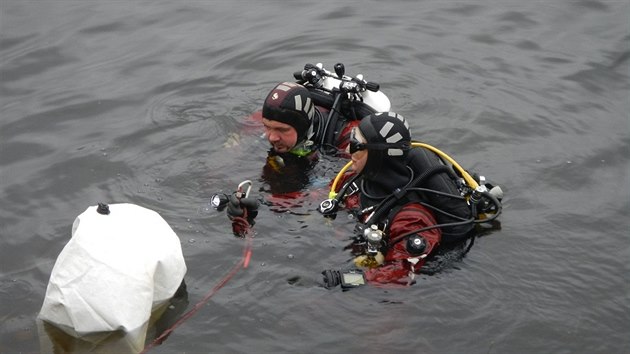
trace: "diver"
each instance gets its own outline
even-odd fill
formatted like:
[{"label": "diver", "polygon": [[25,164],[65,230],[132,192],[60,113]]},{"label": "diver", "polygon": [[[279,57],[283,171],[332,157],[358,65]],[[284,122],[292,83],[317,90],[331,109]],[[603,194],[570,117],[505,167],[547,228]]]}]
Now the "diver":
[{"label": "diver", "polygon": [[[345,151],[349,141],[350,130],[358,125],[360,119],[380,109],[390,110],[390,101],[380,90],[380,85],[363,80],[363,75],[358,75],[353,78],[345,75],[345,66],[338,62],[334,67],[334,73],[327,71],[322,64],[306,64],[302,71],[294,73],[295,82],[283,82],[276,85],[266,96],[260,116],[267,140],[271,145],[263,175],[263,180],[271,184],[278,175],[282,176],[290,166],[306,172],[312,170],[318,159],[318,153],[348,157]],[[300,190],[309,183],[302,183],[295,186]],[[305,181],[304,176],[297,176],[299,181]]]},{"label": "diver", "polygon": [[[365,81],[360,74],[353,78],[346,76],[344,64],[338,63],[335,67],[335,73],[328,72],[321,64],[306,64],[303,71],[294,73],[297,82],[283,82],[276,85],[266,96],[259,116],[265,131],[265,136],[271,146],[260,179],[266,185],[271,205],[276,199],[286,204],[286,200],[298,198],[304,189],[312,184],[313,170],[319,159],[319,153],[347,157],[345,150],[349,143],[350,131],[357,126],[361,118],[375,112],[377,108],[390,108],[389,99],[381,92],[378,84]],[[232,196],[227,212],[230,219],[237,222],[233,225],[236,234],[241,234],[254,224],[252,216],[258,212],[253,209],[253,203],[247,202],[245,206]]]},{"label": "diver", "polygon": [[412,142],[408,123],[402,116],[393,112],[372,114],[362,119],[359,125],[352,130],[348,149],[351,154],[350,173],[340,173],[333,183],[330,198],[321,203],[320,210],[325,216],[333,217],[342,204],[358,221],[353,243],[354,263],[348,271],[328,270],[323,272],[325,286],[329,288],[340,284],[345,288],[356,286],[366,283],[408,285],[413,284],[425,262],[432,257],[441,246],[466,240],[473,235],[475,224],[493,221],[501,211],[502,190],[487,183],[480,185],[471,175],[440,151],[425,144]]},{"label": "diver", "polygon": [[348,144],[349,132],[363,117],[376,112],[380,108],[390,108],[389,99],[380,91],[380,85],[363,80],[362,74],[352,79],[345,75],[345,66],[339,62],[335,67],[335,73],[328,72],[321,64],[306,64],[303,70],[294,74],[297,82],[283,82],[278,84],[268,93],[262,108],[262,122],[265,128],[265,134],[275,153],[280,154],[289,153],[299,156],[309,155],[317,149],[327,154],[336,154],[342,152]]},{"label": "diver", "polygon": [[321,141],[317,132],[324,121],[323,108],[315,106],[308,89],[297,83],[285,82],[277,85],[268,93],[262,108],[262,123],[264,127],[266,137],[271,146],[262,173],[262,180],[268,184],[273,194],[283,194],[302,191],[310,182],[309,174],[318,161],[318,145],[315,141]]}]

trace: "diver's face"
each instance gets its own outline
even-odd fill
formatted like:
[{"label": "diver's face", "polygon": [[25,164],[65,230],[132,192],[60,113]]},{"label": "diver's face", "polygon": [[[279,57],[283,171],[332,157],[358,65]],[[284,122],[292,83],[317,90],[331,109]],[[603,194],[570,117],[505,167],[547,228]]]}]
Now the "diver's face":
[{"label": "diver's face", "polygon": [[348,147],[348,152],[351,152],[351,159],[353,163],[351,167],[352,171],[359,173],[363,170],[367,162],[368,156],[368,149],[363,149],[361,145],[367,143],[367,141],[362,134],[359,129],[355,127],[351,133],[351,139],[350,144]]},{"label": "diver's face", "polygon": [[274,151],[278,153],[284,153],[290,151],[297,143],[297,132],[291,125],[277,121],[264,118],[262,120],[265,130],[265,134]]}]

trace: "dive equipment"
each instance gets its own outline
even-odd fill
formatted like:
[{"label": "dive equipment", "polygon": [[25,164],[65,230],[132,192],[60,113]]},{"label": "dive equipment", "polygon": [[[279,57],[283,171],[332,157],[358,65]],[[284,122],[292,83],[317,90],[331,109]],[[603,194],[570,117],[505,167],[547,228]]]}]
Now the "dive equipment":
[{"label": "dive equipment", "polygon": [[[322,63],[312,64],[308,63],[304,65],[304,69],[293,74],[294,78],[307,87],[312,87],[329,94],[336,92],[344,93],[348,99],[361,102],[368,106],[375,112],[383,112],[391,110],[391,104],[389,99],[380,89],[380,85],[375,82],[367,82],[361,73],[353,77],[345,75],[345,66],[341,62],[334,65],[334,73],[325,69]],[[328,102],[335,101],[329,97]],[[318,101],[316,96],[315,101]],[[356,117],[359,119],[363,117]]]},{"label": "dive equipment", "polygon": [[359,269],[352,269],[350,270],[341,271],[339,270],[326,270],[322,272],[323,277],[324,281],[324,286],[328,289],[341,285],[342,290],[344,291],[361,286],[366,284],[365,274]]},{"label": "dive equipment", "polygon": [[229,195],[218,193],[212,196],[211,201],[212,206],[220,212],[227,207],[227,216],[232,222],[233,234],[238,237],[245,237],[251,231],[251,227],[255,224],[255,219],[258,214],[259,201],[254,198],[248,198],[252,187],[252,182],[248,179],[239,184],[235,192]]},{"label": "dive equipment", "polygon": [[[216,193],[211,196],[211,204],[216,210],[221,211],[226,207],[230,200],[228,195],[224,193]],[[248,198],[253,183],[249,180],[245,180],[238,185],[237,189],[234,193],[235,197],[239,199],[244,198]],[[244,186],[247,186],[246,190],[243,190]]]},{"label": "dive equipment", "polygon": [[381,91],[378,83],[366,81],[361,73],[353,77],[345,75],[345,66],[341,63],[334,64],[334,73],[325,69],[322,63],[315,64],[306,64],[303,70],[294,73],[293,75],[297,82],[307,88],[315,105],[328,110],[326,117],[317,118],[316,128],[311,138],[324,152],[333,152],[337,150],[335,143],[343,132],[339,125],[340,120],[348,121],[359,120],[372,113],[387,111],[392,107],[389,98]]},{"label": "dive equipment", "polygon": [[409,237],[408,237],[407,241],[406,248],[409,253],[414,256],[422,255],[426,248],[426,240],[422,237],[416,234]]},{"label": "dive equipment", "polygon": [[[452,165],[462,176],[470,190],[477,190],[480,186],[478,182],[464,169],[452,158],[447,154],[431,145],[419,142],[412,142],[411,147],[422,147],[434,152]],[[352,161],[349,161],[338,173],[333,181],[329,194],[329,199],[338,199],[337,204],[340,198],[336,198],[340,193],[335,192],[337,185],[345,173],[352,165]],[[493,195],[500,199],[503,197],[503,193],[500,187],[494,187]],[[480,193],[486,192],[487,188],[483,187],[477,191]]]},{"label": "dive equipment", "polygon": [[51,272],[44,299],[38,318],[72,337],[84,339],[89,342],[113,333],[117,336],[125,336],[131,352],[139,352],[143,346],[147,330],[146,325],[153,314],[157,315],[177,292],[184,279],[187,270],[180,239],[163,217],[155,211],[135,204],[123,203],[111,204],[99,203],[89,207],[74,219],[70,238],[59,254]]},{"label": "dive equipment", "polygon": [[[245,180],[239,184],[236,191],[238,199],[239,198],[248,198],[252,187],[252,182],[249,180]],[[244,186],[247,186],[246,190],[244,190]]]},{"label": "dive equipment", "polygon": [[381,247],[383,242],[384,234],[382,230],[379,230],[377,225],[373,224],[370,227],[364,230],[364,237],[367,242],[367,251],[368,259],[373,259],[378,253]]},{"label": "dive equipment", "polygon": [[[464,218],[449,213],[436,205],[432,205],[424,201],[414,201],[438,213],[448,215],[454,222],[440,223],[414,230],[387,241],[391,245],[406,239],[406,247],[410,254],[424,258],[427,245],[423,237],[418,234],[422,232],[437,228],[452,227],[470,224],[487,223],[492,221],[498,217],[502,210],[501,200],[503,196],[503,190],[498,186],[493,186],[487,183],[484,176],[480,176],[478,182],[452,158],[440,150],[428,144],[417,142],[411,142],[412,147],[424,148],[435,153],[444,161],[449,162],[452,167],[445,164],[433,166],[411,181],[407,186],[399,188],[376,205],[367,219],[362,222],[368,224],[377,222],[393,208],[400,199],[410,192],[430,193],[446,197],[465,200],[471,211],[471,218]],[[355,258],[354,263],[360,267],[373,265],[374,255],[382,249],[386,243],[382,241],[386,236],[382,231],[378,230],[377,225],[372,224],[369,228],[365,229],[362,234],[358,235],[358,239],[365,245],[365,254]],[[353,162],[349,161],[339,172],[332,183],[329,198],[320,204],[320,212],[326,216],[334,216],[350,185],[354,184],[361,174],[354,175],[339,191],[335,192],[340,181]],[[452,194],[432,189],[416,187],[422,185],[423,181],[438,173],[448,173],[457,183],[460,195]],[[380,245],[377,246],[377,231],[380,231]],[[453,173],[454,168],[459,175]]]},{"label": "dive equipment", "polygon": [[[343,186],[338,194],[332,189],[329,194],[329,198],[321,202],[318,210],[325,216],[332,217],[336,214],[341,198],[346,195],[347,190],[351,188],[356,180],[360,177],[360,173],[351,178],[349,182],[348,182]],[[342,176],[338,174],[333,183],[333,187],[335,187],[341,177]],[[349,164],[345,165],[342,171],[344,171],[351,166],[351,161]]]},{"label": "dive equipment", "polygon": [[365,240],[366,248],[366,255],[360,255],[354,259],[354,263],[357,267],[364,268],[375,268],[384,263],[384,257],[381,251],[384,245],[384,232],[377,227],[379,226],[373,223],[370,227],[363,230],[363,240]]},{"label": "dive equipment", "polygon": [[360,270],[349,270],[341,273],[341,285],[342,289],[346,290],[364,285],[366,284],[365,274]]},{"label": "dive equipment", "polygon": [[211,196],[211,204],[216,210],[221,211],[223,210],[229,201],[229,199],[227,195],[223,193],[217,193]]}]

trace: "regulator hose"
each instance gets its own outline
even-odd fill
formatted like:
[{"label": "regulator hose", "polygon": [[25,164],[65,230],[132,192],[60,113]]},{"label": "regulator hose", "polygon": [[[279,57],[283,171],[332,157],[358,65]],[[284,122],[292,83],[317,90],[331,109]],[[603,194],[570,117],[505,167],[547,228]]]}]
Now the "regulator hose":
[{"label": "regulator hose", "polygon": [[323,135],[322,145],[325,143],[332,143],[338,119],[340,108],[338,108],[341,97],[341,93],[338,93],[334,100],[333,105],[330,110],[328,117],[326,121],[324,130]]},{"label": "regulator hose", "polygon": [[344,195],[336,192],[337,186],[337,185],[346,171],[350,168],[353,162],[349,161],[338,173],[333,181],[329,194],[329,199],[335,199],[338,194]]},{"label": "regulator hose", "polygon": [[346,193],[347,189],[362,175],[360,174],[356,174],[343,186],[338,194],[333,198],[329,198],[328,200],[324,201],[320,204],[320,208],[319,210],[322,214],[330,216],[335,215],[337,211],[342,198]]},{"label": "regulator hose", "polygon": [[502,211],[502,204],[498,199],[497,197],[492,194],[488,191],[481,191],[480,193],[486,198],[490,200],[494,205],[495,207],[495,211],[492,215],[491,217],[478,220],[474,221],[477,223],[484,223],[492,221],[497,218]]},{"label": "regulator hose", "polygon": [[409,184],[407,188],[397,189],[394,193],[387,197],[376,207],[376,211],[369,219],[379,220],[383,213],[390,210],[393,206],[400,198],[406,194],[410,187],[413,187],[423,182],[428,178],[438,173],[445,172],[451,172],[450,166],[442,165],[437,165],[427,170],[415,179]]},{"label": "regulator hose", "polygon": [[393,238],[390,241],[392,244],[400,241],[404,239],[409,236],[437,228],[456,226],[463,225],[471,223],[486,223],[490,222],[494,220],[499,216],[502,211],[502,206],[499,200],[494,196],[491,193],[483,191],[485,192],[480,192],[482,195],[492,201],[495,206],[496,210],[490,217],[483,219],[476,220],[473,216],[473,218],[459,222],[432,225],[420,228],[406,233]]}]

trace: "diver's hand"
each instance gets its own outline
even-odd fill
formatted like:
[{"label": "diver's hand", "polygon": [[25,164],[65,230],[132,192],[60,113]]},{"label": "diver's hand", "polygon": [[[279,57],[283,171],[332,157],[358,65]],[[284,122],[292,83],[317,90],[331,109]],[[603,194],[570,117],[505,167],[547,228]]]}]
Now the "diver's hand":
[{"label": "diver's hand", "polygon": [[227,212],[228,216],[231,220],[235,218],[240,217],[245,218],[252,225],[254,224],[254,220],[258,213],[258,200],[251,198],[240,198],[234,193],[229,196],[229,201],[227,207]]},{"label": "diver's hand", "polygon": [[258,213],[258,202],[256,199],[248,198],[239,198],[236,192],[228,197],[229,200],[227,206],[227,212],[228,218],[232,221],[233,231],[235,235],[243,237],[255,223],[254,220]]},{"label": "diver's hand", "polygon": [[253,226],[254,224],[254,220],[258,214],[258,206],[259,204],[257,200],[252,198],[241,198],[240,200],[240,204],[243,209],[245,209],[246,213],[246,217],[249,223]]},{"label": "diver's hand", "polygon": [[232,193],[228,198],[227,210],[227,214],[230,219],[232,219],[236,217],[243,217],[245,213],[245,211],[241,206],[240,202],[240,198],[237,197],[236,193]]}]

